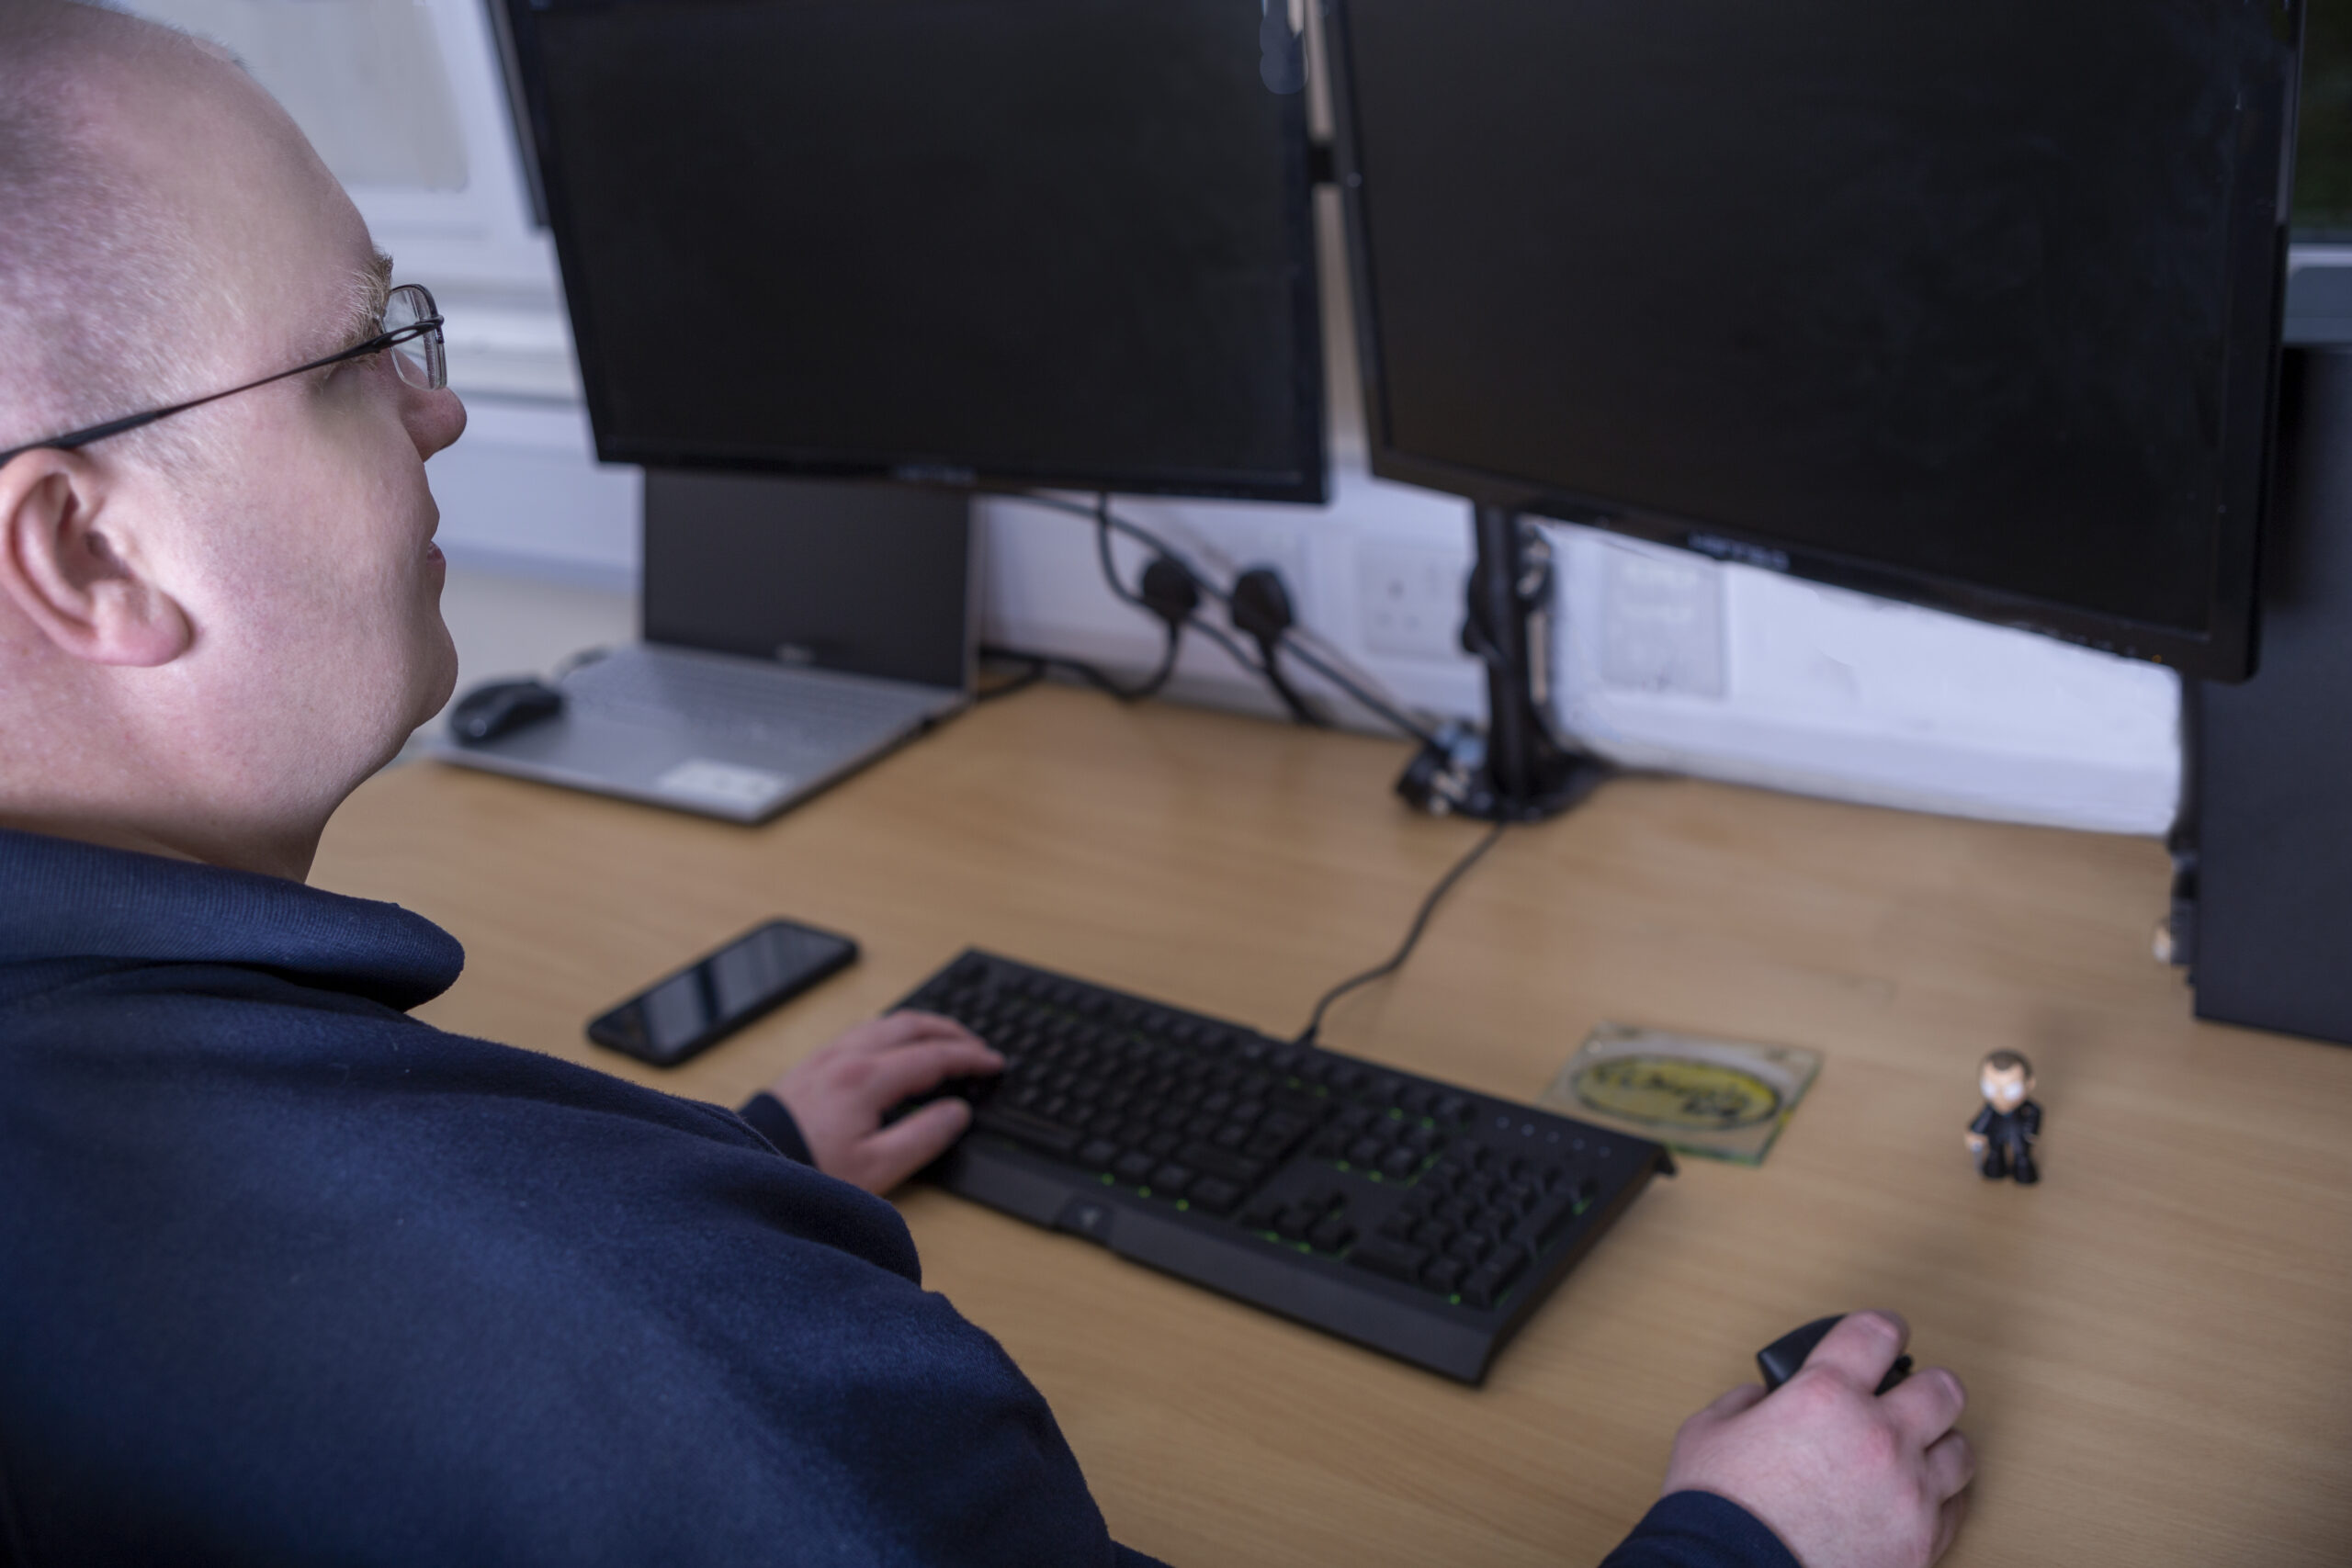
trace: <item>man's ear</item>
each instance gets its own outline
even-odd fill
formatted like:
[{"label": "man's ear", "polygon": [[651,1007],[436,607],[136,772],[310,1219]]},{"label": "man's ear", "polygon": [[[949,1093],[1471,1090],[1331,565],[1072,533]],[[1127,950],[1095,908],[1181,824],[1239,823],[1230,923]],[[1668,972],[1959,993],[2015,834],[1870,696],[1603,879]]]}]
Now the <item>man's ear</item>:
[{"label": "man's ear", "polygon": [[188,649],[194,634],[183,609],[152,577],[137,552],[102,525],[116,489],[102,468],[75,452],[36,448],[0,467],[0,592],[60,649],[93,663],[146,667],[166,664]]}]

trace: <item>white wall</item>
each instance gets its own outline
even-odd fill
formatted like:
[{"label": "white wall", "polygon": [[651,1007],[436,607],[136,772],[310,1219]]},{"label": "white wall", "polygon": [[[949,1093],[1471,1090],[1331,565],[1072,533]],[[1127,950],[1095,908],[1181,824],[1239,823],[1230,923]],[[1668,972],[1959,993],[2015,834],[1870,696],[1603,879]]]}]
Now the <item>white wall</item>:
[{"label": "white wall", "polygon": [[[1617,760],[1867,801],[2127,832],[2164,832],[2177,788],[2177,684],[2170,673],[2030,637],[1574,529],[1560,529],[1559,713],[1564,726]],[[432,465],[446,546],[459,564],[608,587],[632,582],[638,566],[638,477],[594,465],[548,244],[529,224],[519,165],[479,0],[424,0],[467,150],[459,189],[354,186],[355,197],[409,277],[434,286],[450,320],[453,378],[474,411],[469,435]],[[1457,583],[1469,560],[1466,507],[1446,497],[1375,479],[1368,473],[1339,258],[1336,203],[1327,191],[1319,208],[1333,399],[1333,502],[1321,509],[1130,499],[1120,508],[1215,562],[1279,566],[1305,622],[1407,700],[1440,713],[1474,714],[1479,699],[1476,670],[1453,643]],[[989,638],[1140,671],[1158,652],[1158,628],[1113,601],[1097,576],[1091,529],[1081,521],[995,499],[983,502]],[[395,0],[148,0],[144,7],[220,28],[271,28],[300,14],[316,50],[321,10],[380,8]],[[1182,696],[1267,710],[1265,695],[1213,648],[1195,638],[1176,689]]]}]

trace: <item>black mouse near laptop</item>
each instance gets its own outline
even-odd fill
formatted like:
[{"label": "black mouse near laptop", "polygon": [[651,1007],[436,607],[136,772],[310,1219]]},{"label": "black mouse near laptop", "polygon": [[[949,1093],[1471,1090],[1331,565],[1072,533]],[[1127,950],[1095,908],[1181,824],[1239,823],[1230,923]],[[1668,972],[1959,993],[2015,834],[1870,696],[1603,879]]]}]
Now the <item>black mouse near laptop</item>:
[{"label": "black mouse near laptop", "polygon": [[477,686],[454,704],[448,722],[449,732],[463,745],[483,745],[531,724],[540,722],[560,712],[565,701],[560,692],[535,679],[499,680]]}]

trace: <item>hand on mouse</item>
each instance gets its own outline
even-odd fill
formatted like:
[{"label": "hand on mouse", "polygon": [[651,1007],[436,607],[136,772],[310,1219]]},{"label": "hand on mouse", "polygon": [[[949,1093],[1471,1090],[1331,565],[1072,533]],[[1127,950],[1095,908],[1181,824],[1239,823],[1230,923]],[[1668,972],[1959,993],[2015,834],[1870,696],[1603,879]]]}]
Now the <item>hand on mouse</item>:
[{"label": "hand on mouse", "polygon": [[1958,1377],[1941,1367],[1921,1370],[1881,1397],[1872,1393],[1905,1348],[1908,1325],[1892,1312],[1849,1314],[1823,1337],[1797,1373],[1769,1397],[1757,1383],[1735,1389],[1685,1422],[1676,1438],[1663,1492],[1702,1489],[1741,1505],[1772,1529],[1805,1568],[1925,1568],[1942,1555],[1959,1528],[1975,1461],[1965,1438],[1952,1427],[1966,1401]]},{"label": "hand on mouse", "polygon": [[887,1192],[941,1154],[969,1124],[971,1111],[966,1100],[951,1097],[933,1102],[885,1127],[881,1119],[889,1109],[953,1077],[995,1074],[1003,1067],[1003,1058],[956,1021],[932,1014],[905,1010],[854,1027],[802,1061],[768,1089],[789,1110],[820,1170],[878,1194]]}]

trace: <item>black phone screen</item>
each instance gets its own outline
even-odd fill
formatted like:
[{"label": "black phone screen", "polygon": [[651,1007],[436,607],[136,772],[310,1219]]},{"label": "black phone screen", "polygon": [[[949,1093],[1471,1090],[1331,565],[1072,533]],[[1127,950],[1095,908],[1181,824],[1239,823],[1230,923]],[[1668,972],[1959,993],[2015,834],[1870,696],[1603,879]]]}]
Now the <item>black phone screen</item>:
[{"label": "black phone screen", "polygon": [[588,1024],[590,1040],[659,1066],[675,1065],[855,960],[857,944],[848,937],[778,919],[761,926],[681,971],[665,978]]}]

